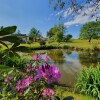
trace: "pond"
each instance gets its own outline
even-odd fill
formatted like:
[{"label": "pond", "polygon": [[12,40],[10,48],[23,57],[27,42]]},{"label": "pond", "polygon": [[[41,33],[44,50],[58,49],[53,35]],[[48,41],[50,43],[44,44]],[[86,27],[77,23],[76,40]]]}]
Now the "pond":
[{"label": "pond", "polygon": [[96,52],[82,52],[76,51],[64,50],[60,49],[62,50],[58,49],[60,50],[56,49],[58,50],[50,50],[36,51],[36,53],[40,53],[44,55],[48,55],[52,60],[50,63],[55,65],[58,66],[62,74],[62,77],[60,81],[62,84],[65,84],[70,87],[74,84],[76,77],[80,71],[83,65],[84,68],[84,66],[88,67],[92,64],[93,65],[97,65],[95,64],[100,63],[100,53]]}]

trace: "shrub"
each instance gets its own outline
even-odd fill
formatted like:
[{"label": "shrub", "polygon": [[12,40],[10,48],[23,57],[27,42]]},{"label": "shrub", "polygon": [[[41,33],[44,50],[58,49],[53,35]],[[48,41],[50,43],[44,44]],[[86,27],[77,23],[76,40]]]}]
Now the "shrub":
[{"label": "shrub", "polygon": [[94,44],[93,47],[94,52],[95,51],[99,51],[100,50],[98,46],[99,45]]},{"label": "shrub", "polygon": [[33,42],[30,40],[29,40],[25,43],[30,44]]},{"label": "shrub", "polygon": [[[11,99],[18,100],[55,100],[60,97],[57,97],[54,90],[53,90],[55,85],[59,84],[59,79],[61,76],[61,74],[58,68],[58,67],[49,64],[50,58],[47,56],[43,57],[39,54],[35,54],[27,64],[24,64],[25,68],[25,70],[19,70],[13,67],[8,73],[3,75],[4,79],[4,83],[3,81],[1,85],[2,87],[3,85],[2,92],[0,95],[0,99],[7,100],[13,100]],[[20,67],[22,67],[21,65]]]},{"label": "shrub", "polygon": [[69,49],[69,46],[65,45],[61,48],[65,49]]},{"label": "shrub", "polygon": [[89,67],[90,68],[85,67],[82,69],[80,73],[76,82],[75,88],[75,92],[85,94],[90,95],[94,97],[96,97],[97,100],[100,100],[100,76],[99,78],[100,74],[100,65],[96,65],[98,66],[94,68],[93,66]]},{"label": "shrub", "polygon": [[46,45],[46,41],[42,40],[39,42],[41,46],[45,46]]}]

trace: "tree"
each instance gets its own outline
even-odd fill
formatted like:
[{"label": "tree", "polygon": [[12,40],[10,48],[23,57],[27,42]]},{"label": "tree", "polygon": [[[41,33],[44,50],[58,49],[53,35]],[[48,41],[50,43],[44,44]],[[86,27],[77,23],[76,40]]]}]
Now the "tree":
[{"label": "tree", "polygon": [[29,37],[32,38],[33,41],[36,41],[37,36],[39,39],[41,36],[41,35],[40,31],[33,27],[30,31],[29,33]]},{"label": "tree", "polygon": [[72,35],[71,34],[67,34],[65,37],[65,41],[69,41],[72,37]]},{"label": "tree", "polygon": [[[97,17],[96,21],[97,20],[100,20],[99,12],[100,6],[100,0],[82,0],[82,3],[81,0],[49,0],[50,2],[50,4],[52,4],[54,8],[54,10],[61,11],[66,11],[67,14],[71,13],[70,12],[71,10],[72,12],[71,16],[72,14],[72,17],[74,13],[74,15],[80,13],[83,9],[84,11],[84,8],[90,11],[92,15],[91,16],[92,18],[95,14]],[[84,15],[87,15],[87,11],[86,12],[85,10]],[[91,11],[90,9],[91,6]],[[61,16],[60,17],[61,19]]]},{"label": "tree", "polygon": [[57,41],[58,42],[62,41],[65,33],[66,33],[66,26],[65,28],[64,24],[58,24],[60,25],[56,25],[50,29],[47,33],[47,37],[48,37]]},{"label": "tree", "polygon": [[100,21],[96,21],[98,22],[90,22],[83,25],[80,32],[80,37],[79,35],[80,39],[88,39],[89,41],[87,42],[91,42],[91,39],[96,37],[100,35]]},{"label": "tree", "polygon": [[54,35],[53,28],[51,28],[47,33],[47,37],[50,38]]},{"label": "tree", "polygon": [[57,31],[53,37],[53,38],[55,41],[60,43],[63,39],[63,33],[59,31]]}]

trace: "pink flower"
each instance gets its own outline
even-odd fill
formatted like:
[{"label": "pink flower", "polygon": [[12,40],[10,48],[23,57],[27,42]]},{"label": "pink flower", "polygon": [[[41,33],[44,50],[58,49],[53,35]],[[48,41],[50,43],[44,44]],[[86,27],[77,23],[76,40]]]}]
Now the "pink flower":
[{"label": "pink flower", "polygon": [[12,78],[9,76],[7,76],[4,80],[7,84],[10,80],[11,81]]},{"label": "pink flower", "polygon": [[32,76],[28,76],[30,77],[19,80],[16,87],[18,92],[19,92],[23,93],[25,88],[29,87],[29,86],[32,82],[33,81],[33,77]]},{"label": "pink flower", "polygon": [[33,56],[32,59],[33,60],[37,60],[41,59],[41,55],[39,54],[37,54]]},{"label": "pink flower", "polygon": [[45,56],[44,61],[50,61],[51,60],[49,56]]},{"label": "pink flower", "polygon": [[58,82],[60,77],[61,77],[61,74],[58,68],[58,67],[48,65],[42,66],[44,65],[40,66],[40,67],[36,69],[37,75],[35,76],[35,80],[39,80],[43,79],[49,84],[54,82]]},{"label": "pink flower", "polygon": [[29,67],[32,65],[29,63],[27,63],[26,66]]},{"label": "pink flower", "polygon": [[42,95],[43,93],[43,96],[47,97],[47,100],[50,100],[50,97],[55,95],[55,93],[52,89],[48,88],[46,89],[44,89]]},{"label": "pink flower", "polygon": [[32,68],[27,68],[27,72],[31,72],[32,70]]}]

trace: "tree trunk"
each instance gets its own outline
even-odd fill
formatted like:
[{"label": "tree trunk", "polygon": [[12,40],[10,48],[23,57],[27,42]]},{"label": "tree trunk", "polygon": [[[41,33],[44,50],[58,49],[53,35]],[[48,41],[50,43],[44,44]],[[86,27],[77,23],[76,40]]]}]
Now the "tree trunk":
[{"label": "tree trunk", "polygon": [[90,37],[88,42],[90,43],[91,41],[91,37]]}]

